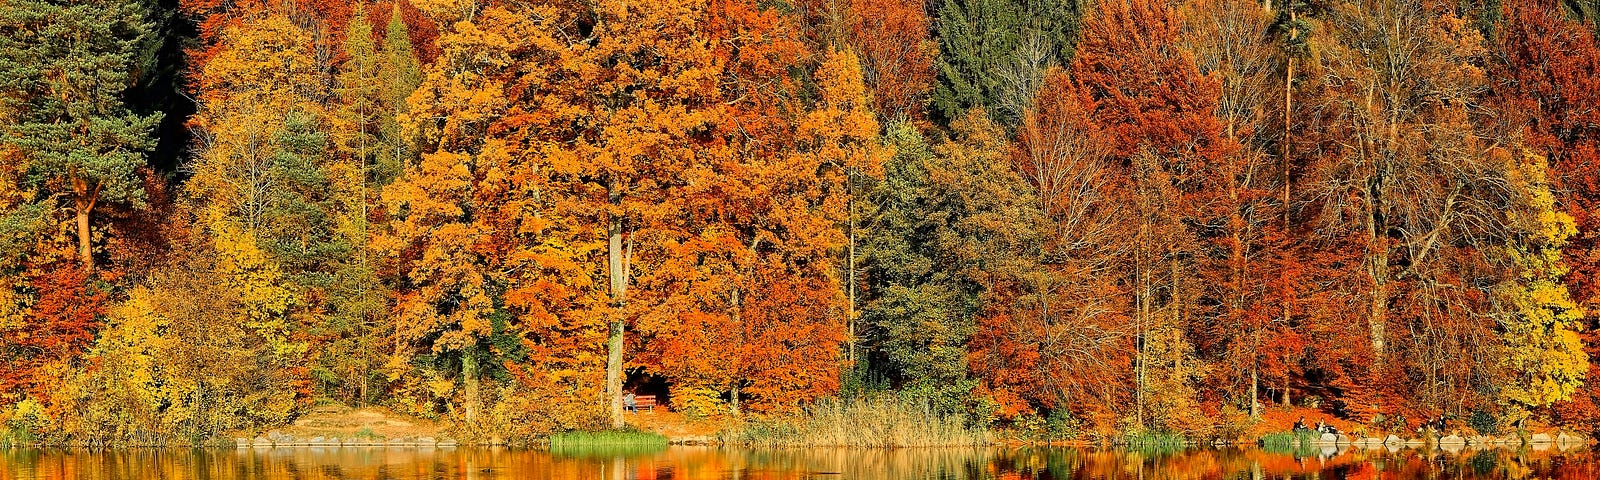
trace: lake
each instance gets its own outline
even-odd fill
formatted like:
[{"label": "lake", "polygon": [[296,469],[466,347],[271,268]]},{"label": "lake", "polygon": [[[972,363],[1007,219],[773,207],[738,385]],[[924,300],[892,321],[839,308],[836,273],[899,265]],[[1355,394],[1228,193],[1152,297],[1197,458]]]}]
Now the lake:
[{"label": "lake", "polygon": [[1168,479],[1430,479],[1600,479],[1600,460],[1587,448],[1498,449],[1457,451],[1312,449],[1296,452],[1271,452],[1256,448],[1194,448],[1159,451],[1063,448],[959,448],[878,450],[834,449],[761,450],[707,447],[561,450],[481,448],[333,448],[303,447],[268,449],[145,449],[105,450],[0,449],[0,480],[65,479],[99,480],[144,479],[190,480],[285,479],[594,479],[598,480],[737,479],[741,480],[824,479],[902,480],[1113,479],[1163,480]]}]

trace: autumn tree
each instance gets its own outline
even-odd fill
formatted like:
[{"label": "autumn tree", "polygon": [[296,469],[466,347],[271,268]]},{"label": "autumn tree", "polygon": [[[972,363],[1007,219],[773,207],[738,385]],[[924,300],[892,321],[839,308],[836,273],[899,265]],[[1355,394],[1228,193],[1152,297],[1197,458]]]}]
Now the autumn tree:
[{"label": "autumn tree", "polygon": [[864,81],[873,87],[873,110],[886,119],[924,119],[927,94],[933,89],[935,81],[933,64],[938,52],[938,46],[930,36],[932,26],[924,0],[853,0],[850,9],[851,18],[849,44],[861,57]]},{"label": "autumn tree", "polygon": [[19,33],[0,40],[0,76],[13,94],[0,97],[11,118],[4,128],[2,141],[30,157],[27,185],[69,203],[63,207],[73,211],[79,261],[87,268],[94,269],[92,217],[95,208],[105,202],[123,202],[141,206],[144,192],[134,171],[144,164],[144,154],[156,144],[150,132],[161,121],[161,114],[140,115],[130,112],[120,94],[132,85],[138,45],[148,28],[138,2],[116,1],[79,2],[17,1],[7,3],[0,21],[7,30]]},{"label": "autumn tree", "polygon": [[506,113],[505,82],[511,65],[509,27],[519,23],[497,8],[470,22],[468,12],[444,9],[435,14],[458,21],[440,36],[441,58],[426,71],[421,87],[410,97],[408,113],[402,117],[407,133],[423,139],[420,159],[409,163],[400,179],[383,191],[384,204],[393,217],[377,247],[382,253],[399,256],[399,296],[396,307],[396,361],[407,361],[415,347],[430,355],[448,355],[458,368],[465,421],[475,422],[481,406],[481,381],[485,342],[496,330],[492,318],[500,307],[502,282],[497,269],[503,247],[496,243],[492,200],[501,189],[496,182],[505,180],[512,151],[502,142],[487,137],[490,127]]},{"label": "autumn tree", "polygon": [[[1573,217],[1578,232],[1568,239],[1562,251],[1564,264],[1569,269],[1563,278],[1574,300],[1589,313],[1594,311],[1600,290],[1596,280],[1596,198],[1600,198],[1595,162],[1600,159],[1600,130],[1593,128],[1597,120],[1591,106],[1599,102],[1600,81],[1591,73],[1600,69],[1600,45],[1586,25],[1563,18],[1560,7],[1552,2],[1525,1],[1506,3],[1503,26],[1496,31],[1493,47],[1497,61],[1488,64],[1493,98],[1505,117],[1504,134],[1520,134],[1524,142],[1535,154],[1547,158],[1551,168],[1547,174],[1560,211]],[[1558,409],[1563,420],[1594,423],[1600,408],[1595,407],[1595,382],[1587,382],[1571,404]],[[1583,323],[1589,355],[1595,355],[1595,316],[1591,313]]]},{"label": "autumn tree", "polygon": [[1269,127],[1272,79],[1276,65],[1268,35],[1272,22],[1271,12],[1254,2],[1198,1],[1183,4],[1178,13],[1183,20],[1182,41],[1202,74],[1215,75],[1221,80],[1215,112],[1228,139],[1240,143],[1242,148],[1219,159],[1211,173],[1211,184],[1219,188],[1202,213],[1204,229],[1222,232],[1206,244],[1198,266],[1204,277],[1217,280],[1201,295],[1216,305],[1200,328],[1191,328],[1199,353],[1211,360],[1225,360],[1238,375],[1230,380],[1237,387],[1248,377],[1248,387],[1232,390],[1252,414],[1257,414],[1263,345],[1270,323],[1285,323],[1285,315],[1268,313],[1276,299],[1270,297],[1270,278],[1276,275],[1272,258],[1288,256],[1281,248],[1287,237],[1286,202],[1278,196],[1277,184],[1288,180],[1281,175],[1283,159],[1274,159],[1265,152],[1280,132]]},{"label": "autumn tree", "polygon": [[[1480,353],[1489,335],[1486,324],[1472,320],[1474,311],[1484,311],[1479,289],[1484,247],[1505,236],[1503,216],[1510,195],[1504,185],[1505,163],[1487,159],[1485,141],[1473,116],[1485,87],[1483,71],[1473,66],[1484,56],[1481,35],[1449,6],[1424,1],[1383,1],[1336,4],[1324,20],[1331,43],[1321,53],[1319,108],[1328,114],[1319,147],[1325,149],[1304,184],[1316,186],[1311,216],[1319,244],[1329,251],[1344,250],[1361,256],[1361,269],[1344,268],[1343,290],[1350,293],[1339,303],[1361,307],[1317,321],[1348,325],[1348,315],[1361,313],[1367,341],[1354,361],[1369,365],[1369,380],[1354,380],[1347,412],[1365,415],[1389,406],[1373,392],[1406,387],[1384,382],[1401,379],[1391,373],[1409,365],[1428,386],[1415,404],[1427,408],[1458,407],[1470,398],[1463,390],[1478,373],[1442,360]],[[1410,334],[1395,339],[1396,328]]]},{"label": "autumn tree", "polygon": [[1515,269],[1517,276],[1504,282],[1498,289],[1509,311],[1500,323],[1503,353],[1500,367],[1507,369],[1504,383],[1497,385],[1502,402],[1521,408],[1542,407],[1561,400],[1568,400],[1584,382],[1591,365],[1578,334],[1584,311],[1573,300],[1560,278],[1568,271],[1560,250],[1577,231],[1572,217],[1559,211],[1546,179],[1547,161],[1542,157],[1528,154],[1511,166],[1509,180],[1521,197],[1523,219],[1516,225],[1523,235],[1520,241],[1506,247],[1505,253]]}]

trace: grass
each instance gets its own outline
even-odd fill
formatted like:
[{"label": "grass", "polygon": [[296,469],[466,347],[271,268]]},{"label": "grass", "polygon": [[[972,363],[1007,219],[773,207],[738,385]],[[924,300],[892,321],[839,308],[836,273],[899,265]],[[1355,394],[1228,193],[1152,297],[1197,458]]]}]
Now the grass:
[{"label": "grass", "polygon": [[658,433],[629,430],[606,430],[602,431],[574,431],[557,433],[550,436],[549,440],[551,448],[614,447],[641,446],[646,447],[665,447],[668,443],[668,438]]},{"label": "grass", "polygon": [[759,447],[863,447],[878,448],[987,445],[992,441],[987,429],[967,427],[964,417],[937,414],[924,402],[901,399],[889,394],[863,399],[823,399],[794,415],[745,422],[740,425],[718,433],[723,444]]},{"label": "grass", "polygon": [[1288,432],[1277,432],[1262,436],[1259,443],[1264,450],[1270,452],[1292,453],[1305,451],[1313,448],[1314,442],[1320,439],[1320,434],[1312,432],[1302,432],[1298,433]]},{"label": "grass", "polygon": [[1133,448],[1150,448],[1183,447],[1188,444],[1188,439],[1179,434],[1155,432],[1140,432],[1128,434],[1120,438],[1117,443]]}]

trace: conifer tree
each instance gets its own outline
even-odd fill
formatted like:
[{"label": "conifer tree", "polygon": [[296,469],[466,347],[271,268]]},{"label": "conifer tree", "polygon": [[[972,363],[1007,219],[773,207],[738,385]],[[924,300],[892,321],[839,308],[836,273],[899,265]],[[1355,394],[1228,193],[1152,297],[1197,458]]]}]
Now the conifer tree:
[{"label": "conifer tree", "polygon": [[124,202],[141,206],[145,193],[135,171],[145,164],[144,154],[156,144],[150,134],[161,118],[160,114],[139,115],[129,111],[121,94],[133,84],[137,48],[148,28],[138,1],[114,0],[67,2],[44,0],[14,0],[0,8],[0,30],[11,32],[0,37],[0,86],[8,94],[0,95],[0,109],[10,110],[13,118],[0,127],[0,142],[15,147],[31,158],[26,180],[30,187],[65,200],[63,207],[73,211],[79,259],[85,267],[94,268],[91,227],[93,210],[103,202]]},{"label": "conifer tree", "polygon": [[1070,60],[1079,30],[1084,5],[1078,0],[946,0],[939,9],[937,21],[939,56],[935,63],[938,82],[932,95],[933,111],[947,122],[953,122],[975,107],[985,108],[1001,125],[1012,126],[1019,122],[1049,66],[1065,66]]}]

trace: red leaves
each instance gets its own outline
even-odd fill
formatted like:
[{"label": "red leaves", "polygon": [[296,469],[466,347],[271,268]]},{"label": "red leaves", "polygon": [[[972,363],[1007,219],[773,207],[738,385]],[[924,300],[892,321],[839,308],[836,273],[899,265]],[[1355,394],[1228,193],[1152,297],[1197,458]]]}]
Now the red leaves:
[{"label": "red leaves", "polygon": [[21,325],[0,333],[5,342],[0,344],[0,400],[28,389],[33,395],[48,394],[51,384],[59,379],[37,378],[35,370],[49,363],[73,359],[83,354],[92,342],[108,307],[108,295],[87,272],[74,262],[63,261],[48,265],[33,265],[33,272],[28,284],[36,299]]}]

